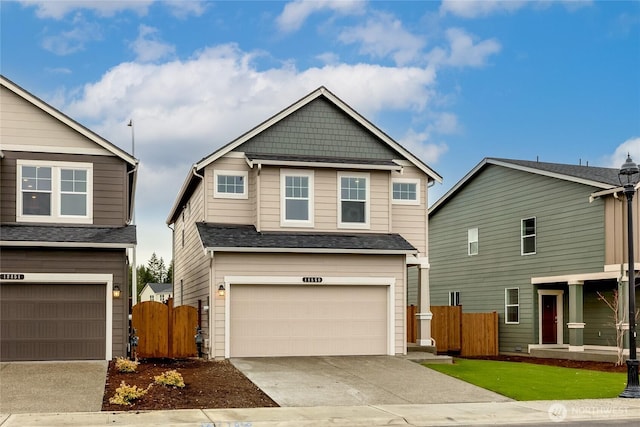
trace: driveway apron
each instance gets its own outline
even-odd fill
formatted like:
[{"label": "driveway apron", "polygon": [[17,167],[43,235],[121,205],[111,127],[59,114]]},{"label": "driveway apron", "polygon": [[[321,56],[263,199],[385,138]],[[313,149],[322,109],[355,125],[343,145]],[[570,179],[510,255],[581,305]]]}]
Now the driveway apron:
[{"label": "driveway apron", "polygon": [[337,356],[331,357],[234,358],[230,361],[278,404],[285,407],[373,405],[450,403],[461,402],[505,402],[511,400],[503,396],[437,372],[410,361],[398,357],[388,356]]},{"label": "driveway apron", "polygon": [[104,392],[108,361],[74,361],[72,362],[20,362],[0,363],[0,413],[35,413],[100,411]]}]

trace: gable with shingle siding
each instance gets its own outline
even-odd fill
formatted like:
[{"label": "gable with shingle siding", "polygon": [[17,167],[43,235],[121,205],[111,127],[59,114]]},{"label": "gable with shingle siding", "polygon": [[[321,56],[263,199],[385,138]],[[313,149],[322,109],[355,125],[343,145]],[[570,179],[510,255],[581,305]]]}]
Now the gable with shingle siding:
[{"label": "gable with shingle siding", "polygon": [[309,157],[348,158],[387,160],[404,158],[397,153],[360,125],[338,108],[324,98],[320,97],[286,117],[250,140],[241,145],[238,150],[250,153],[263,154],[293,155]]}]

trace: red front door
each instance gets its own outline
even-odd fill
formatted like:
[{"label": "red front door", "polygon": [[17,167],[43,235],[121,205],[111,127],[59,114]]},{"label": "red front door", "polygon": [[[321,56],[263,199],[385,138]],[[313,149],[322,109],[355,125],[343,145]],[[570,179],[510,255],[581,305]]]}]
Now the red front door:
[{"label": "red front door", "polygon": [[557,344],[557,299],[556,295],[542,295],[542,344]]}]

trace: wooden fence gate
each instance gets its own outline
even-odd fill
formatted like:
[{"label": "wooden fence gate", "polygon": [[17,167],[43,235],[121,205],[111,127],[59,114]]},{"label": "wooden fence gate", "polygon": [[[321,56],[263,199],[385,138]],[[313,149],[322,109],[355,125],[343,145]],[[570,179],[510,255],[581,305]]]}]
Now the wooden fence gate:
[{"label": "wooden fence gate", "polygon": [[[462,306],[430,306],[433,315],[431,323],[431,336],[435,340],[437,351],[441,353],[454,352],[458,353],[462,356],[479,356],[498,355],[499,351],[498,340],[498,312],[482,313],[462,313]],[[415,307],[410,305],[407,309],[407,342],[415,342],[415,333],[417,321],[415,317]],[[414,336],[408,335],[411,330]],[[411,312],[413,318],[409,317]]]},{"label": "wooden fence gate", "polygon": [[197,308],[185,305],[173,308],[173,299],[169,299],[167,304],[151,301],[147,301],[136,304],[132,310],[132,326],[139,339],[135,355],[140,358],[159,358],[163,357],[174,358],[192,357],[198,355],[194,337],[196,333],[197,321]]}]

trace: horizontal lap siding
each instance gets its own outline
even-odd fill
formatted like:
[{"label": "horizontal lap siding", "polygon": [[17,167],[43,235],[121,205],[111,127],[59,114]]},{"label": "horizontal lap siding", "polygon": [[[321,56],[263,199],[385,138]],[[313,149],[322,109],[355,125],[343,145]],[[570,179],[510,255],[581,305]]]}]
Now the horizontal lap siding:
[{"label": "horizontal lap siding", "polygon": [[72,273],[95,274],[113,274],[113,286],[119,286],[122,292],[121,297],[113,300],[113,357],[125,357],[128,340],[128,317],[127,304],[129,297],[128,275],[126,260],[126,254],[125,250],[57,249],[23,249],[2,247],[2,270],[8,272],[31,273]]},{"label": "horizontal lap siding", "polygon": [[0,87],[0,118],[1,122],[0,135],[3,145],[40,146],[50,147],[55,150],[61,147],[69,147],[83,149],[99,150],[105,154],[109,154],[107,150],[103,149],[77,132],[4,87]]},{"label": "horizontal lap siding", "polygon": [[[517,346],[526,349],[527,344],[537,343],[537,294],[531,283],[531,277],[602,271],[604,259],[603,205],[600,199],[590,204],[588,198],[595,188],[495,166],[488,166],[429,218],[431,304],[436,305],[448,305],[448,291],[459,291],[464,312],[482,312],[495,311],[499,312],[500,351],[513,351]],[[537,255],[520,256],[520,220],[529,217],[537,217]],[[520,289],[520,325],[508,325],[504,323],[504,291],[512,286]],[[479,228],[479,255],[467,256],[467,229]]]},{"label": "horizontal lap siding", "polygon": [[427,195],[426,180],[424,174],[415,167],[411,166],[409,167],[404,167],[402,174],[397,173],[393,173],[391,178],[414,179],[420,179],[420,192],[418,195],[420,199],[419,205],[392,204],[392,232],[401,234],[406,239],[423,255],[427,255]]},{"label": "horizontal lap siding", "polygon": [[[207,222],[237,224],[255,224],[255,170],[249,168],[244,158],[225,158],[223,157],[207,167],[205,173],[207,184],[206,186],[207,190],[205,195],[206,201],[206,208],[205,213]],[[214,198],[214,191],[215,187],[214,172],[216,170],[248,172],[248,199],[240,199]]]},{"label": "horizontal lap siding", "polygon": [[[260,277],[279,276],[319,276],[323,277],[334,276],[361,277],[395,277],[395,353],[403,353],[405,341],[405,291],[404,287],[405,267],[404,256],[327,255],[277,254],[244,254],[216,253],[215,258],[215,278],[214,283],[222,283],[225,276],[256,276]],[[214,322],[215,332],[215,357],[224,357],[225,297],[215,296],[215,304],[213,304],[215,312]],[[357,305],[357,300],[352,302]]]},{"label": "horizontal lap siding", "polygon": [[125,162],[116,157],[42,153],[18,152],[4,152],[5,158],[1,160],[2,167],[0,171],[1,182],[0,188],[2,192],[0,212],[2,222],[16,222],[17,169],[16,164],[17,159],[65,162],[93,163],[93,225],[110,226],[122,226],[126,224],[127,218],[127,175]]}]

